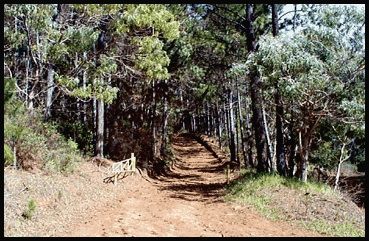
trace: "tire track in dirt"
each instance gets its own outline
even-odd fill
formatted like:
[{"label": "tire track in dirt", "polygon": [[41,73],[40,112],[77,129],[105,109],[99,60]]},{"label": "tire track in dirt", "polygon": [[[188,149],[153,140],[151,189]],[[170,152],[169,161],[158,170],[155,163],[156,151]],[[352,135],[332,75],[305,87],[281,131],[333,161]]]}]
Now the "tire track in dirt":
[{"label": "tire track in dirt", "polygon": [[122,193],[117,200],[109,200],[103,208],[94,211],[85,223],[76,223],[73,230],[67,233],[60,234],[57,236],[158,236],[162,237],[213,236],[320,236],[311,232],[296,228],[285,222],[275,222],[263,218],[248,206],[231,203],[225,203],[222,198],[225,192],[224,187],[226,180],[223,168],[224,164],[216,158],[202,145],[187,136],[180,136],[175,138],[172,147],[177,160],[168,175],[161,176],[149,183],[137,175],[130,177],[123,183],[118,183],[117,190]]}]

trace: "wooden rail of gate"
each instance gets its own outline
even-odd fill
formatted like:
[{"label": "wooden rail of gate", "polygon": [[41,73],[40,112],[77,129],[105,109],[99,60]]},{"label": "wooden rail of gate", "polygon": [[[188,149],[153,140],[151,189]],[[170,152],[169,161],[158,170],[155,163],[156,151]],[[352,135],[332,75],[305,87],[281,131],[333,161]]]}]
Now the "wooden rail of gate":
[{"label": "wooden rail of gate", "polygon": [[136,170],[136,158],[134,155],[134,153],[131,153],[131,157],[122,161],[115,163],[112,164],[111,171],[114,175],[113,174],[114,180],[114,185],[116,185],[118,176],[122,173],[131,172],[135,172]]}]

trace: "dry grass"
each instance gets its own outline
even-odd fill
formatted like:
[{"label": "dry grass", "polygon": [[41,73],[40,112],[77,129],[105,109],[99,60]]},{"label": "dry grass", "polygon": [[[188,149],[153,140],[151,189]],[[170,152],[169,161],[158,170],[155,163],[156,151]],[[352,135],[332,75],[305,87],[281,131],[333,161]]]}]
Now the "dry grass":
[{"label": "dry grass", "polygon": [[243,178],[233,183],[230,187],[227,199],[250,204],[257,208],[263,215],[275,220],[283,220],[293,222],[324,235],[331,236],[364,236],[365,232],[365,211],[360,208],[345,195],[338,192],[334,192],[332,188],[326,185],[312,182],[305,184],[294,179],[282,177],[278,175],[259,174],[248,171]]},{"label": "dry grass", "polygon": [[[54,236],[58,233],[62,233],[75,223],[82,222],[89,213],[103,205],[108,200],[114,199],[125,189],[129,188],[129,184],[134,177],[129,177],[119,182],[116,187],[111,183],[103,183],[104,174],[100,172],[97,166],[90,163],[82,163],[73,174],[66,175],[58,174],[46,174],[42,172],[35,173],[7,168],[4,172],[4,236]],[[28,202],[32,199],[35,201],[36,207],[31,219],[26,219],[21,215],[27,208]]]}]

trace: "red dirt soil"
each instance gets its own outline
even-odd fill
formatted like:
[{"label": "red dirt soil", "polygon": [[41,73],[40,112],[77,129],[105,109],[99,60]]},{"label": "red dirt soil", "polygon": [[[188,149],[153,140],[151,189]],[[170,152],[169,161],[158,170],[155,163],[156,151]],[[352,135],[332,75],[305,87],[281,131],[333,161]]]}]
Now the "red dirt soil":
[{"label": "red dirt soil", "polygon": [[[223,163],[216,158],[202,145],[190,138],[183,136],[175,137],[172,147],[177,160],[168,175],[146,181],[138,175],[127,177],[123,182],[118,182],[117,189],[122,194],[115,200],[110,200],[103,208],[91,213],[90,217],[83,223],[75,223],[69,232],[56,235],[57,236],[158,236],[164,237],[173,236],[178,237],[193,236],[240,236],[244,237],[255,236],[321,236],[315,233],[295,227],[288,223],[271,221],[261,216],[249,206],[223,202],[225,191],[226,176],[223,167]],[[236,178],[236,174],[232,173],[232,179]]]}]

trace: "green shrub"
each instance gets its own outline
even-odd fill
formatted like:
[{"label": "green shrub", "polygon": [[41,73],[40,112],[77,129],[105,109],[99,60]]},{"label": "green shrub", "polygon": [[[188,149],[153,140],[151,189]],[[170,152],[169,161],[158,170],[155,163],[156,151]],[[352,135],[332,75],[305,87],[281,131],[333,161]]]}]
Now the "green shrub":
[{"label": "green shrub", "polygon": [[15,79],[13,78],[4,78],[4,103],[6,103],[12,99],[14,95],[15,89]]},{"label": "green shrub", "polygon": [[54,133],[54,137],[55,139],[53,145],[57,147],[53,150],[49,150],[44,153],[44,168],[50,171],[53,171],[67,173],[73,172],[74,168],[75,168],[77,163],[81,161],[82,159],[79,152],[77,143],[70,139],[66,141],[63,137],[59,134]]},{"label": "green shrub", "polygon": [[328,142],[325,142],[321,143],[317,149],[312,151],[311,158],[311,163],[315,164],[319,164],[329,169],[332,169],[336,167],[338,156],[339,158],[339,148],[334,147],[332,142],[326,141]]},{"label": "green shrub", "polygon": [[11,117],[5,114],[4,119],[4,139],[14,143],[16,143],[23,137],[23,133],[25,128],[24,124],[22,120],[17,118]]},{"label": "green shrub", "polygon": [[26,210],[24,210],[23,214],[22,212],[22,217],[26,219],[31,219],[33,216],[36,209],[36,204],[35,200],[31,199],[28,202],[28,204]]},{"label": "green shrub", "polygon": [[78,143],[79,149],[84,151],[84,153],[88,153],[91,154],[94,152],[93,137],[93,133],[88,127],[85,123],[82,123],[78,121],[76,122],[67,122],[59,121],[57,130],[61,133],[67,138],[73,137],[74,141]]},{"label": "green shrub", "polygon": [[[9,101],[4,105],[10,110],[4,114],[4,141],[16,146],[18,159],[17,162],[22,168],[31,168],[35,167],[42,168],[49,171],[56,172],[63,172],[67,173],[72,172],[77,163],[82,160],[78,149],[78,145],[71,139],[67,140],[60,134],[57,131],[57,126],[43,121],[43,117],[41,111],[35,108],[33,115],[31,117],[22,104],[15,110],[11,108],[14,105],[20,105],[15,98]],[[12,159],[8,158],[4,160],[8,163],[12,161]],[[6,151],[4,146],[4,156]],[[7,155],[12,153],[8,151]]]},{"label": "green shrub", "polygon": [[5,166],[8,166],[13,164],[14,160],[13,152],[9,146],[10,145],[8,145],[4,143],[4,162]]}]

